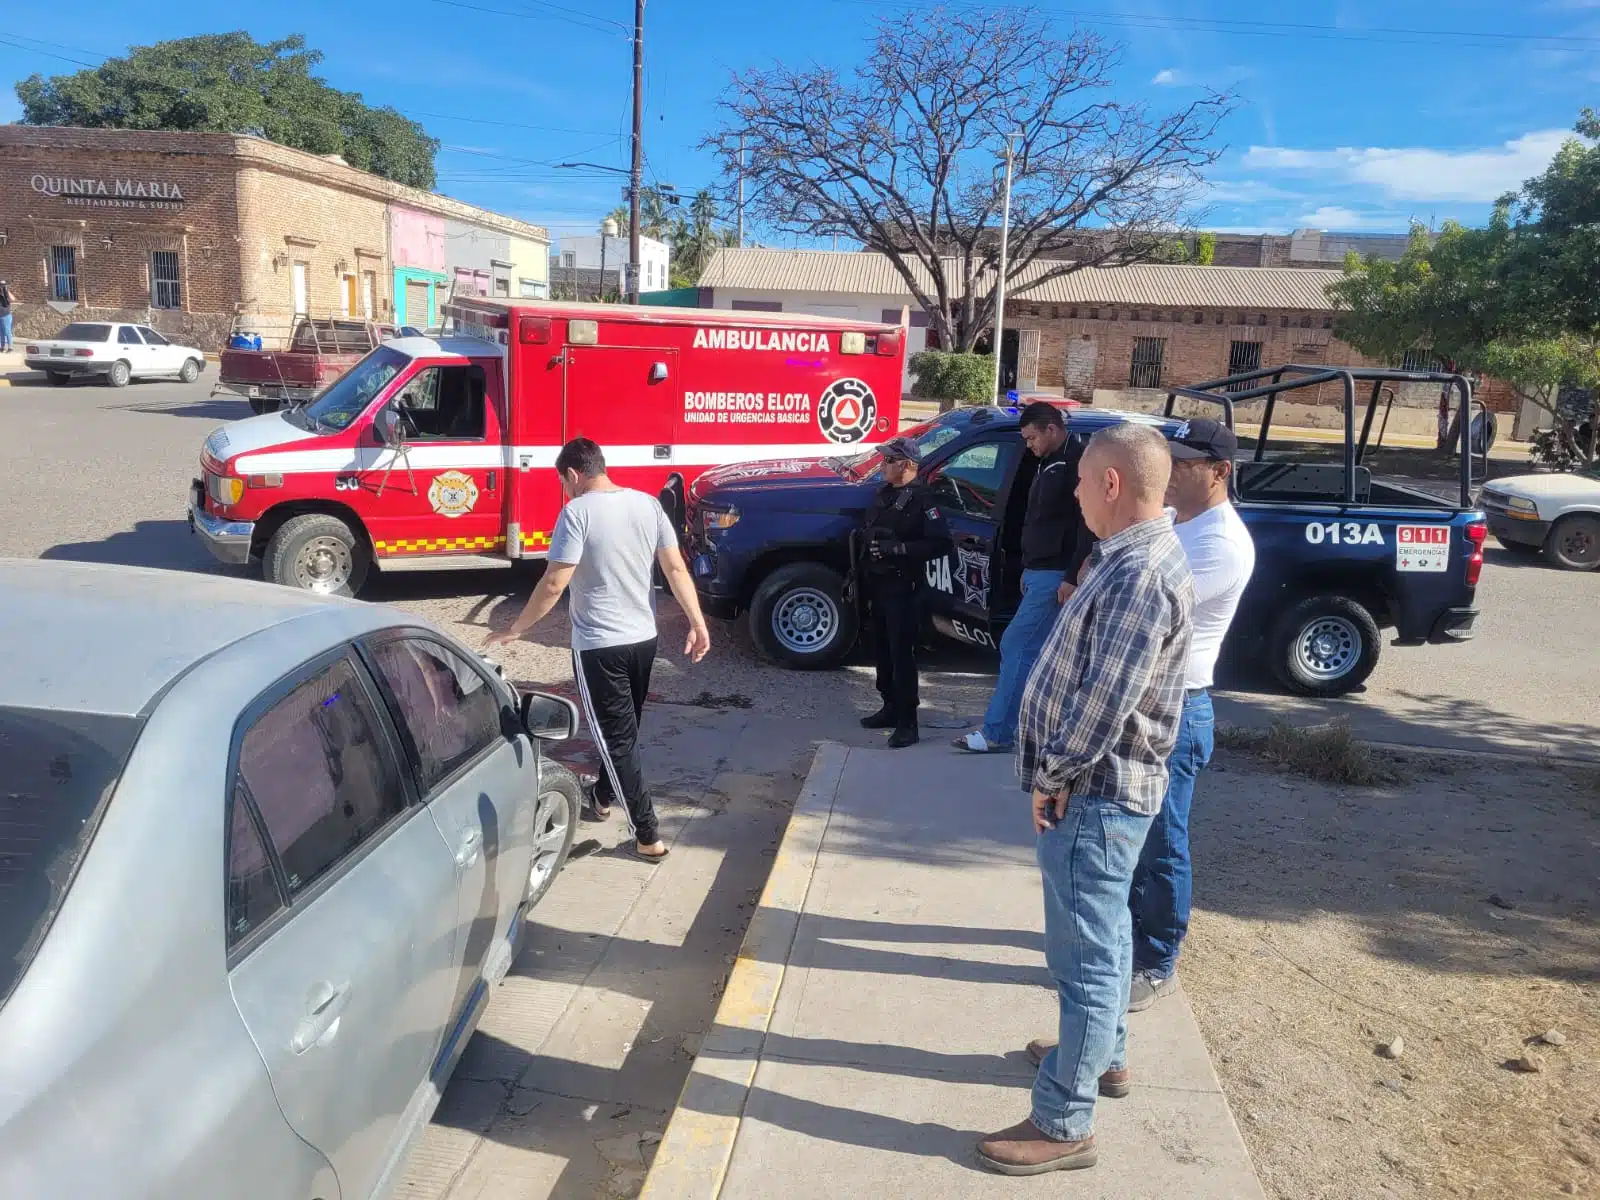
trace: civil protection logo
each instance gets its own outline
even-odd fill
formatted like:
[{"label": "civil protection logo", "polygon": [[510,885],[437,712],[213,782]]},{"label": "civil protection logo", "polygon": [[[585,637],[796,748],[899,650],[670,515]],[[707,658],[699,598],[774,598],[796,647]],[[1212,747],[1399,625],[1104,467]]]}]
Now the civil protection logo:
[{"label": "civil protection logo", "polygon": [[875,397],[870,387],[864,381],[853,378],[838,379],[821,394],[817,409],[817,420],[822,433],[832,442],[846,444],[860,441],[873,429],[877,416]]}]

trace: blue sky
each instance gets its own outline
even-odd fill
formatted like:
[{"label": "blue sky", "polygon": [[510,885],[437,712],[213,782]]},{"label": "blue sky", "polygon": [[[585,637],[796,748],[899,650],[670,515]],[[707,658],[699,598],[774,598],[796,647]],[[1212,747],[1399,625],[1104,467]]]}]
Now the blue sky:
[{"label": "blue sky", "polygon": [[[1212,174],[1202,223],[1218,230],[1403,230],[1410,219],[1482,221],[1494,196],[1543,167],[1585,103],[1600,102],[1600,0],[1417,2],[1410,0],[1309,0],[1274,8],[1232,0],[1053,0],[1040,6],[1066,29],[1075,20],[1124,45],[1118,92],[1159,109],[1181,103],[1206,86],[1235,89],[1242,103],[1222,132],[1228,150]],[[626,167],[632,6],[625,0],[283,0],[252,12],[248,30],[263,41],[300,31],[326,55],[321,71],[330,83],[414,115],[446,144],[438,163],[440,191],[547,226],[554,235],[592,232],[601,216],[620,201],[621,176],[556,168],[567,160]],[[687,192],[713,182],[715,166],[695,145],[715,121],[713,103],[732,70],[779,60],[847,66],[859,60],[875,18],[916,19],[879,0],[810,0],[806,3],[717,0],[652,0],[647,11],[646,175]],[[22,21],[0,28],[0,121],[20,115],[10,84],[36,71],[53,75],[154,40],[229,29],[238,22],[167,0],[135,5],[79,0],[71,23]]]}]

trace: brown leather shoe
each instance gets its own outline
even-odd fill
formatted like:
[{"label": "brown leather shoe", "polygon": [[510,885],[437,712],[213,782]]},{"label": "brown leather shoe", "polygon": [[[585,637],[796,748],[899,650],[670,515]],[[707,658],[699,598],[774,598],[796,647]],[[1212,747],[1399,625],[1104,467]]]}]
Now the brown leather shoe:
[{"label": "brown leather shoe", "polygon": [[[1099,1094],[1109,1098],[1125,1098],[1131,1091],[1131,1068],[1107,1070],[1099,1079]],[[1026,1051],[1029,1060],[1036,1066],[1042,1065],[1042,1060],[1056,1045],[1056,1041],[1044,1039],[1034,1039],[1027,1044]]]},{"label": "brown leather shoe", "polygon": [[1031,1176],[1058,1170],[1082,1169],[1094,1166],[1098,1156],[1093,1136],[1077,1141],[1064,1142],[1049,1138],[1030,1121],[1026,1119],[1016,1125],[983,1138],[977,1145],[977,1158],[982,1165],[995,1172],[1010,1176]]}]

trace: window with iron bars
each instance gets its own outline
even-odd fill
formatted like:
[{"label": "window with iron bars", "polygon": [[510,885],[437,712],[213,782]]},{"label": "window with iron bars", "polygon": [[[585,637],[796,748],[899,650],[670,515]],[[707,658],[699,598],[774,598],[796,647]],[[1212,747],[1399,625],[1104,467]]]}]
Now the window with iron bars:
[{"label": "window with iron bars", "polygon": [[177,309],[181,307],[181,294],[179,254],[175,251],[158,251],[151,253],[151,289],[152,307],[159,309]]},{"label": "window with iron bars", "polygon": [[1438,372],[1443,370],[1443,363],[1430,349],[1422,348],[1413,348],[1406,351],[1402,359],[1401,369],[1409,372]]},{"label": "window with iron bars", "polygon": [[1158,388],[1160,385],[1165,343],[1166,339],[1155,337],[1135,337],[1128,386],[1135,388]]},{"label": "window with iron bars", "polygon": [[[1249,341],[1231,341],[1229,350],[1228,375],[1243,374],[1260,368],[1262,347],[1261,342]],[[1256,385],[1253,382],[1229,384],[1229,391],[1240,391]]]},{"label": "window with iron bars", "polygon": [[76,259],[76,248],[72,246],[50,246],[48,253],[48,262],[50,278],[51,299],[58,302],[78,302],[78,279]]}]

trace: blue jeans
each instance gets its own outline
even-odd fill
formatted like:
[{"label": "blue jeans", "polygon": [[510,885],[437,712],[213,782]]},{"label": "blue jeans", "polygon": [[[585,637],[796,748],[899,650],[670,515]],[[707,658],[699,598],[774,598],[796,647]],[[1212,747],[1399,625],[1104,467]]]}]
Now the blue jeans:
[{"label": "blue jeans", "polygon": [[1190,810],[1197,778],[1212,756],[1214,744],[1214,711],[1209,693],[1203,691],[1186,696],[1175,745],[1168,761],[1169,781],[1162,808],[1154,820],[1140,858],[1129,899],[1133,920],[1133,968],[1163,979],[1175,972],[1180,947],[1190,921],[1192,886],[1189,834]]},{"label": "blue jeans", "polygon": [[13,315],[9,312],[0,317],[0,350],[10,351],[13,346],[12,337]]},{"label": "blue jeans", "polygon": [[998,680],[986,712],[981,733],[990,744],[1011,745],[1015,739],[1023,690],[1061,607],[1056,599],[1058,587],[1066,576],[1062,570],[1025,570],[1021,576],[1022,592],[1017,611],[1000,638],[1001,667]]},{"label": "blue jeans", "polygon": [[1044,886],[1046,960],[1060,997],[1059,1045],[1043,1059],[1033,1087],[1031,1120],[1044,1134],[1061,1141],[1078,1141],[1091,1135],[1099,1078],[1107,1070],[1127,1067],[1126,1013],[1132,970],[1131,924],[1127,900],[1129,885],[1152,819],[1105,798],[1073,796],[1065,817],[1037,838],[1037,855]]}]

